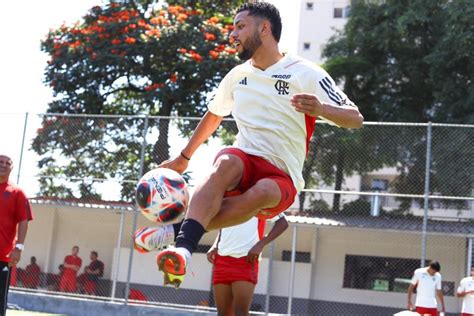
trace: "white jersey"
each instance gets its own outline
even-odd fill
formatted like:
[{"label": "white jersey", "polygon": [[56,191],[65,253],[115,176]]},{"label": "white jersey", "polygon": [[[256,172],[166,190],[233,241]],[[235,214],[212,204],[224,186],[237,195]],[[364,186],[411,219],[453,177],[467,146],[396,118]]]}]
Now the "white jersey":
[{"label": "white jersey", "polygon": [[[219,256],[230,256],[236,258],[240,258],[246,256],[251,248],[259,241],[262,239],[264,234],[266,221],[255,218],[257,217],[253,217],[249,220],[241,224],[221,229],[218,238],[218,242],[217,246]],[[271,219],[268,221],[274,222],[285,216],[281,213]]]},{"label": "white jersey", "polygon": [[315,118],[296,111],[289,101],[294,93],[309,93],[317,95],[321,101],[335,105],[354,105],[340,89],[326,71],[310,61],[297,57],[286,55],[276,63],[264,70],[253,67],[250,60],[233,68],[224,78],[220,84],[214,97],[208,105],[209,112],[219,116],[233,115],[239,131],[234,146],[249,154],[261,157],[267,160],[290,175],[297,190],[304,189],[304,181],[302,175],[302,169],[315,123]]},{"label": "white jersey", "polygon": [[415,306],[420,307],[433,308],[437,308],[436,294],[436,290],[441,290],[442,280],[441,273],[437,272],[432,276],[427,272],[428,268],[427,267],[423,268],[420,268],[415,271],[412,279],[410,284],[417,285],[417,290],[416,301]]},{"label": "white jersey", "polygon": [[474,277],[467,277],[462,279],[459,286],[457,290],[458,293],[465,292],[469,292],[471,291],[472,293],[465,295],[463,299],[462,312],[462,313],[473,314],[474,314]]}]

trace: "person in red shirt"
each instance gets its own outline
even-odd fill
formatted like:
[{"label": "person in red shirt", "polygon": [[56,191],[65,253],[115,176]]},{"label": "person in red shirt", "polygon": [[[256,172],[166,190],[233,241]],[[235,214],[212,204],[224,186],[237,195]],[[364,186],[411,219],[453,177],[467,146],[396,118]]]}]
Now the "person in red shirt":
[{"label": "person in red shirt", "polygon": [[91,261],[89,265],[85,267],[84,272],[79,278],[79,282],[82,287],[85,294],[93,295],[97,295],[97,286],[99,278],[103,276],[104,268],[104,263],[98,259],[98,255],[97,251],[91,251],[90,256]]},{"label": "person in red shirt", "polygon": [[82,265],[82,259],[78,256],[79,250],[79,246],[74,246],[72,249],[72,254],[65,257],[63,265],[64,266],[64,270],[60,281],[59,290],[63,292],[76,292],[77,288],[77,273]]},{"label": "person in red shirt", "polygon": [[21,253],[24,247],[24,243],[27,233],[28,227],[28,223],[33,217],[28,199],[22,189],[8,181],[11,172],[13,168],[13,160],[8,156],[0,153],[0,316],[4,316],[6,312],[8,292],[10,284],[10,280],[11,268],[17,265],[21,258]]},{"label": "person in red shirt", "polygon": [[41,270],[39,266],[36,262],[36,257],[32,256],[30,259],[30,263],[25,269],[24,276],[22,280],[23,282],[23,286],[27,288],[30,288],[37,289],[40,283],[40,278]]}]

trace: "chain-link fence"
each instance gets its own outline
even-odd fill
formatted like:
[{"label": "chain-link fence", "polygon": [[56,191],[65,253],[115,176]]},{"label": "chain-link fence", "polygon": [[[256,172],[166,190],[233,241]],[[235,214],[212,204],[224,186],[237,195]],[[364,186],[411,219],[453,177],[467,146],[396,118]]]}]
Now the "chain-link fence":
[{"label": "chain-link fence", "polygon": [[[343,130],[318,121],[303,172],[307,189],[300,193],[295,203],[287,212],[290,228],[264,251],[260,266],[259,278],[251,310],[257,312],[322,315],[387,315],[406,308],[406,293],[413,271],[431,260],[438,260],[442,265],[443,287],[448,313],[459,313],[461,301],[455,297],[456,288],[471,266],[473,257],[474,221],[473,191],[474,187],[474,125],[367,123],[361,130]],[[153,225],[136,211],[133,201],[135,183],[142,174],[164,160],[179,154],[200,119],[151,117],[147,116],[19,115],[8,114],[0,117],[1,134],[10,136],[2,140],[2,148],[14,158],[15,168],[10,180],[20,184],[31,198],[36,219],[31,223],[23,258],[16,272],[16,286],[45,291],[60,291],[78,295],[135,301],[191,308],[215,306],[211,286],[212,265],[206,261],[206,252],[216,237],[216,232],[206,233],[192,261],[189,273],[179,291],[165,286],[156,265],[155,253],[144,254],[133,251],[132,234],[139,227]],[[191,161],[186,177],[192,187],[211,168],[212,158],[223,145],[232,144],[236,128],[233,120],[226,120],[213,138],[198,150]],[[76,278],[64,278],[62,266],[77,245],[82,262]],[[36,264],[31,264],[30,258],[35,256]],[[95,260],[96,255],[104,268]],[[98,268],[100,273],[90,274]]]}]

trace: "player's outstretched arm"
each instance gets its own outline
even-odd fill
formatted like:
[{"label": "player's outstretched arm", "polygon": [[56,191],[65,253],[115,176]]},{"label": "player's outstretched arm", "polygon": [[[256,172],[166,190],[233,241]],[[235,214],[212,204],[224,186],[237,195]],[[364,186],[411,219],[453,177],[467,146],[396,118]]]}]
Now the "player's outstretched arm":
[{"label": "player's outstretched arm", "polygon": [[249,250],[247,257],[247,262],[251,263],[257,261],[261,252],[262,252],[264,247],[271,242],[280,236],[289,226],[287,221],[284,216],[276,221],[270,232]]},{"label": "player's outstretched arm", "polygon": [[294,106],[296,111],[304,113],[313,117],[321,117],[333,122],[337,125],[344,128],[361,128],[364,119],[357,106],[353,105],[344,105],[338,106],[323,102],[314,94],[300,93],[292,95],[291,104]]},{"label": "player's outstretched arm", "polygon": [[175,170],[179,173],[183,173],[187,169],[189,161],[194,153],[200,145],[206,141],[215,131],[223,120],[223,117],[214,114],[208,111],[203,117],[197,127],[186,146],[182,151],[180,155],[173,159],[165,161],[158,166]]}]

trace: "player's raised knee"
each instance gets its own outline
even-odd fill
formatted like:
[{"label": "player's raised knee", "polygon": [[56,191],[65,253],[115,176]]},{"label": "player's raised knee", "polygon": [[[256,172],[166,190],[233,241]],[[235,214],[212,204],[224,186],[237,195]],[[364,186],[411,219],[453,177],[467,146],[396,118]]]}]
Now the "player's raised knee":
[{"label": "player's raised knee", "polygon": [[218,157],[214,163],[214,169],[210,177],[216,177],[236,178],[240,179],[243,171],[243,164],[242,160],[238,157],[234,155],[229,155],[225,154],[227,155],[222,155]]},{"label": "player's raised knee", "polygon": [[261,206],[267,208],[276,206],[279,202],[281,198],[281,194],[280,189],[278,185],[274,180],[270,179],[260,179],[252,188],[253,193],[256,199],[260,200],[264,204]]}]

